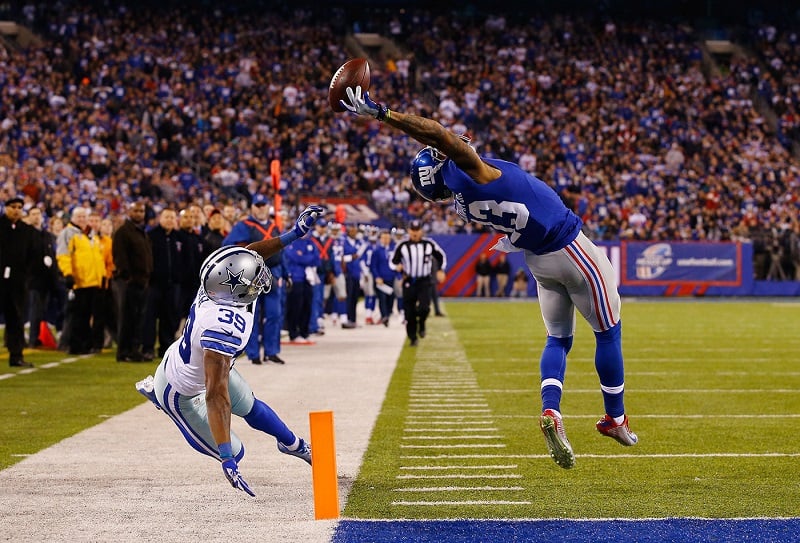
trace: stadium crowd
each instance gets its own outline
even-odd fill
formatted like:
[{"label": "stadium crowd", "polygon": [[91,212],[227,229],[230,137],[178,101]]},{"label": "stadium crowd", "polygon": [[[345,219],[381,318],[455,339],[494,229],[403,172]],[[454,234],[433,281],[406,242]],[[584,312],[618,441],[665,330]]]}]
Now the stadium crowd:
[{"label": "stadium crowd", "polygon": [[[473,10],[445,11],[355,7],[310,7],[273,2],[224,6],[63,1],[31,3],[12,15],[42,38],[38,45],[0,47],[0,204],[22,195],[28,217],[41,210],[43,228],[56,238],[77,213],[106,223],[107,238],[125,222],[131,202],[145,201],[147,231],[180,230],[218,242],[251,212],[254,194],[282,204],[275,220],[287,224],[306,202],[363,197],[396,227],[419,218],[431,234],[471,233],[477,226],[462,223],[451,208],[424,202],[412,192],[407,171],[418,146],[407,138],[392,137],[377,123],[354,123],[329,110],[326,90],[332,73],[351,55],[343,38],[357,29],[391,37],[399,52],[370,51],[373,89],[385,104],[431,116],[457,132],[468,132],[483,155],[516,161],[549,183],[583,219],[588,237],[603,240],[739,240],[753,243],[756,279],[800,279],[800,166],[790,151],[798,142],[798,46],[796,29],[761,24],[750,29],[753,56],[734,55],[724,65],[715,65],[691,27],[681,23],[543,14],[521,17],[496,13],[487,18]],[[98,348],[102,333],[96,328],[76,352]],[[277,191],[272,184],[272,160],[280,160],[281,172]],[[105,289],[114,271],[104,270],[98,286]]]},{"label": "stadium crowd", "polygon": [[[593,239],[749,240],[755,244],[757,277],[766,279],[775,250],[780,253],[782,276],[794,278],[798,264],[798,164],[789,151],[796,121],[796,34],[763,25],[754,31],[761,57],[736,57],[716,75],[704,65],[700,42],[688,26],[655,22],[628,22],[553,15],[511,20],[499,14],[485,20],[472,13],[288,7],[277,3],[260,12],[215,7],[210,18],[204,7],[108,7],[65,2],[30,4],[17,15],[45,40],[40,46],[3,50],[0,173],[0,202],[22,191],[27,205],[43,207],[47,220],[83,204],[120,223],[123,205],[136,195],[149,199],[151,221],[162,208],[193,204],[231,207],[229,221],[245,212],[252,193],[271,194],[270,161],[281,159],[281,191],[289,216],[296,212],[302,197],[317,199],[366,195],[390,221],[400,225],[412,217],[423,219],[435,234],[471,231],[450,209],[426,204],[410,192],[406,168],[417,147],[407,139],[391,140],[376,122],[355,128],[328,110],[325,91],[331,74],[349,55],[342,38],[356,28],[390,35],[404,53],[393,59],[375,54],[372,83],[385,103],[430,114],[455,130],[469,132],[483,154],[518,161],[554,187],[586,221],[586,233]],[[754,91],[766,97],[781,121],[776,134],[753,104]]]}]

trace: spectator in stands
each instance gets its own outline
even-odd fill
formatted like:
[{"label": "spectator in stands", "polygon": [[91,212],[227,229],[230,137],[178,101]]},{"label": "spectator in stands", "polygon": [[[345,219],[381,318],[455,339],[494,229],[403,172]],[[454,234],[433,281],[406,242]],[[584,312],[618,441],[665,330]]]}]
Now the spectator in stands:
[{"label": "spectator in stands", "polygon": [[311,315],[312,291],[314,285],[320,283],[316,268],[320,265],[320,252],[311,240],[306,239],[296,241],[289,247],[285,248],[283,253],[287,272],[287,277],[291,280],[288,289],[286,303],[287,328],[290,342],[294,344],[310,344],[314,343],[309,338],[310,332],[309,327]]},{"label": "spectator in stands", "polygon": [[343,254],[342,259],[346,290],[346,319],[341,323],[342,328],[349,329],[357,328],[357,307],[361,294],[360,282],[361,278],[361,262],[367,247],[362,236],[359,236],[358,225],[353,223],[346,226],[346,234],[342,239]]},{"label": "spectator in stands", "polygon": [[475,297],[487,297],[491,296],[491,280],[492,266],[487,253],[483,252],[479,256],[475,264],[474,268],[476,280],[476,284]]},{"label": "spectator in stands", "polygon": [[144,201],[138,200],[128,205],[126,221],[114,232],[112,240],[112,253],[114,264],[114,278],[112,282],[117,308],[117,349],[116,358],[118,362],[137,362],[144,361],[144,355],[142,350],[145,310],[148,298],[148,286],[153,269],[153,253],[151,241],[145,230],[145,221],[146,207]]},{"label": "spectator in stands", "polygon": [[202,236],[197,232],[202,228],[197,215],[202,215],[202,210],[195,206],[188,206],[178,213],[181,267],[180,274],[180,289],[178,310],[179,320],[186,317],[199,287],[199,274],[204,255],[207,251]]},{"label": "spectator in stands", "polygon": [[55,238],[51,232],[43,228],[43,212],[37,207],[33,207],[29,211],[25,221],[35,230],[32,250],[35,254],[30,274],[28,304],[29,336],[28,346],[35,348],[41,346],[40,335],[41,322],[46,322],[46,311],[48,307],[50,298],[55,294],[60,274],[56,261],[55,246]]},{"label": "spectator in stands", "polygon": [[60,270],[64,276],[67,289],[71,293],[66,312],[70,323],[68,334],[68,354],[88,354],[93,350],[92,330],[93,309],[106,273],[101,243],[97,237],[92,237],[89,225],[89,213],[85,207],[79,206],[72,211],[70,222],[61,233],[57,241],[57,259]]},{"label": "spectator in stands", "polygon": [[221,213],[218,209],[214,208],[210,211],[207,223],[207,227],[203,236],[204,251],[203,260],[212,252],[221,247],[224,239],[227,234],[225,227],[225,220]]},{"label": "spectator in stands", "polygon": [[514,275],[510,297],[517,298],[524,298],[528,296],[528,272],[524,268],[520,268]]},{"label": "spectator in stands", "polygon": [[151,245],[153,269],[148,285],[147,294],[147,304],[142,337],[142,349],[144,361],[152,361],[156,355],[156,340],[158,343],[158,355],[161,359],[174,338],[182,315],[179,313],[181,288],[181,280],[183,276],[183,266],[181,246],[183,238],[177,228],[177,214],[174,209],[166,208],[159,215],[159,224],[147,232]]},{"label": "spectator in stands", "polygon": [[[279,252],[265,261],[270,268],[274,283],[271,290],[259,296],[254,309],[254,326],[244,352],[253,364],[262,364],[261,350],[263,349],[265,360],[278,364],[286,364],[280,356],[280,334],[284,319],[281,307],[284,285],[287,277],[283,260],[283,255]],[[244,245],[280,236],[281,232],[273,220],[270,220],[270,201],[264,194],[258,193],[252,196],[250,215],[235,224],[230,232],[223,241],[223,245],[237,244]]]},{"label": "spectator in stands", "polygon": [[506,296],[507,286],[510,273],[510,265],[505,254],[501,252],[492,266],[492,274],[496,282],[495,297],[502,297]]},{"label": "spectator in stands", "polygon": [[4,212],[0,219],[0,306],[5,322],[5,343],[9,353],[9,366],[14,367],[34,367],[31,363],[25,361],[23,355],[25,341],[24,334],[24,316],[27,287],[26,283],[31,272],[41,255],[34,230],[22,220],[24,199],[16,195],[5,200]]},{"label": "spectator in stands", "polygon": [[324,326],[325,302],[329,298],[334,278],[333,265],[331,258],[331,247],[334,240],[327,234],[327,220],[321,217],[316,221],[314,229],[308,239],[314,244],[320,257],[320,262],[316,271],[319,282],[312,285],[312,300],[309,321],[309,330],[311,334],[324,335]]},{"label": "spectator in stands", "polygon": [[379,235],[378,243],[372,255],[370,262],[371,272],[374,278],[376,287],[376,293],[380,315],[380,323],[388,327],[394,303],[394,281],[397,273],[394,266],[391,262],[394,250],[394,246],[391,237],[391,233],[387,230],[382,230]]},{"label": "spectator in stands", "polygon": [[101,284],[97,291],[93,302],[91,335],[92,339],[92,352],[101,352],[106,342],[106,329],[115,327],[115,315],[113,298],[110,281],[113,275],[112,234],[110,219],[103,229],[103,220],[98,212],[90,212],[88,226],[91,231],[91,235],[100,245],[103,261],[104,273],[102,277]]}]

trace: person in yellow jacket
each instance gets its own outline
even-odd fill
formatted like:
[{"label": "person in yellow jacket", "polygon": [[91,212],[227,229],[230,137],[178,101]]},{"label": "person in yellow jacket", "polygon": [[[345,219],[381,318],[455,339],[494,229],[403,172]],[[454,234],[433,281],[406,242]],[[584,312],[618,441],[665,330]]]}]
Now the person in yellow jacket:
[{"label": "person in yellow jacket", "polygon": [[111,219],[103,219],[98,212],[90,212],[89,217],[90,237],[98,239],[103,254],[104,274],[98,294],[93,301],[91,333],[92,351],[100,352],[106,343],[110,343],[116,335],[114,301],[111,289],[111,280],[113,276],[114,266],[112,252],[112,243],[113,225]]},{"label": "person in yellow jacket", "polygon": [[68,354],[88,354],[93,350],[91,331],[92,313],[106,274],[102,245],[98,237],[92,237],[88,224],[89,209],[79,206],[72,211],[70,222],[59,235],[57,241],[57,262],[65,280],[65,284],[68,291],[68,300],[65,312],[65,325],[62,333],[67,334]]}]

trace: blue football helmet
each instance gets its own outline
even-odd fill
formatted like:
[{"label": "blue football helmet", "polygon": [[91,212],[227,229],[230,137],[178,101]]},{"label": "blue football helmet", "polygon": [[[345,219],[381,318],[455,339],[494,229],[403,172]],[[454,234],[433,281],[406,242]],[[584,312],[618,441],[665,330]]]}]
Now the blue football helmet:
[{"label": "blue football helmet", "polygon": [[412,184],[417,193],[427,200],[435,202],[449,199],[452,195],[451,191],[446,185],[441,170],[447,157],[443,155],[435,148],[428,146],[419,151],[413,160],[411,166],[411,174]]}]

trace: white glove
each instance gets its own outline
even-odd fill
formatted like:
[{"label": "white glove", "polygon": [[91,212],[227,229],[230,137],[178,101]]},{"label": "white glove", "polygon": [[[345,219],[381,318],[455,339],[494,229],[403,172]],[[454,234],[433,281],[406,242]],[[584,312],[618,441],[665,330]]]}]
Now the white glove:
[{"label": "white glove", "polygon": [[362,90],[360,86],[356,86],[355,89],[349,87],[345,90],[349,101],[340,100],[341,105],[354,114],[376,118],[378,120],[383,121],[386,117],[388,109],[370,99],[369,92],[362,94]]},{"label": "white glove", "polygon": [[509,253],[522,251],[523,250],[513,245],[510,240],[507,236],[504,236],[498,240],[495,245],[490,248],[490,250],[495,250],[506,253]]}]

